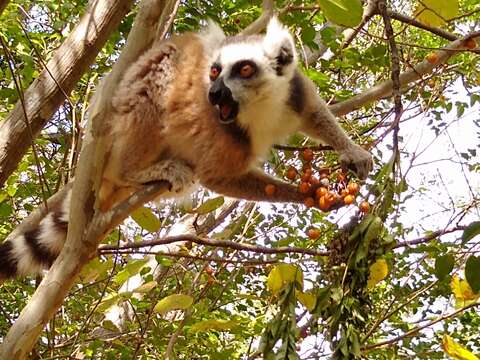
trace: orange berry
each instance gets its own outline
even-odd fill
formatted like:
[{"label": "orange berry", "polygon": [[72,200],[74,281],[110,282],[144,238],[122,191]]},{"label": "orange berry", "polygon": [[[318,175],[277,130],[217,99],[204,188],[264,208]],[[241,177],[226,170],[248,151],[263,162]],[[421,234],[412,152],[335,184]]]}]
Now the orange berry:
[{"label": "orange berry", "polygon": [[325,196],[321,196],[323,197],[320,197],[319,202],[318,200],[319,208],[323,211],[328,211],[330,206],[330,204],[326,201]]},{"label": "orange berry", "polygon": [[312,197],[308,197],[304,199],[304,205],[308,208],[310,208],[314,206],[315,205],[315,201]]},{"label": "orange berry", "polygon": [[342,189],[340,193],[340,196],[343,198],[347,196],[348,194],[349,196],[349,191],[346,189]]},{"label": "orange berry", "polygon": [[310,149],[306,149],[302,152],[302,156],[305,161],[308,162],[312,161],[314,157],[313,151]]},{"label": "orange berry", "polygon": [[359,207],[360,211],[364,213],[368,213],[370,209],[370,205],[368,201],[362,201],[359,205]]},{"label": "orange berry", "polygon": [[465,45],[467,48],[471,49],[475,49],[477,45],[475,40],[473,38],[469,38],[471,39],[466,40]]},{"label": "orange berry", "polygon": [[318,238],[320,235],[320,231],[318,229],[312,228],[310,229],[309,229],[307,233],[309,238],[313,240]]},{"label": "orange berry", "polygon": [[431,64],[435,64],[437,63],[439,59],[437,54],[435,53],[431,53],[426,56],[426,60]]},{"label": "orange berry", "polygon": [[309,192],[310,188],[310,184],[307,182],[301,182],[299,185],[299,192],[305,194]]},{"label": "orange berry", "polygon": [[296,178],[297,174],[297,170],[293,167],[289,167],[288,171],[287,169],[286,177],[290,180],[294,180]]},{"label": "orange berry", "polygon": [[265,186],[265,191],[266,195],[270,196],[274,195],[274,194],[276,191],[276,186],[272,184],[269,184]]},{"label": "orange berry", "polygon": [[346,205],[349,205],[353,203],[355,199],[356,198],[352,195],[350,194],[346,196],[345,196],[343,200]]},{"label": "orange berry", "polygon": [[326,195],[328,191],[325,187],[321,187],[317,188],[316,192],[316,196],[317,198],[321,198],[321,197]]},{"label": "orange berry", "polygon": [[325,199],[329,205],[329,206],[333,204],[336,200],[336,195],[332,192],[328,191],[326,195],[325,194]]},{"label": "orange berry", "polygon": [[350,182],[347,187],[348,192],[353,195],[357,194],[360,188],[359,184],[355,182]]},{"label": "orange berry", "polygon": [[310,172],[306,172],[302,175],[301,180],[304,182],[309,182],[311,177],[311,170]]},{"label": "orange berry", "polygon": [[314,176],[311,176],[309,180],[310,184],[313,185],[318,185],[320,182],[318,178]]},{"label": "orange berry", "polygon": [[304,194],[308,193],[310,190],[310,184],[306,182],[301,182],[299,186],[298,184],[298,191]]}]

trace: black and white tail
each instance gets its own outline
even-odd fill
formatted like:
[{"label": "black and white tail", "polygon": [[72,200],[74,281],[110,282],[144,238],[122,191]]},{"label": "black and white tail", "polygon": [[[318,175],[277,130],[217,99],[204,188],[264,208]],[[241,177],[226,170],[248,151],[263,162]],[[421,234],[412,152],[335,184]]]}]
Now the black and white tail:
[{"label": "black and white tail", "polygon": [[70,197],[70,191],[68,191],[65,197],[58,206],[51,208],[36,228],[10,239],[0,244],[0,282],[18,276],[22,276],[30,274],[39,274],[43,269],[48,269],[59,254],[63,247],[66,237],[68,224]]}]

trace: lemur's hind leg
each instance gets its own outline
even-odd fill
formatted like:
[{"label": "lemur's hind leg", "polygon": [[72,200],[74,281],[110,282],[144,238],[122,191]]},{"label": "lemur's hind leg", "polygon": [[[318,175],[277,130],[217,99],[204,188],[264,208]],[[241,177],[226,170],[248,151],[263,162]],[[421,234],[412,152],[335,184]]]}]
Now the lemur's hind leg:
[{"label": "lemur's hind leg", "polygon": [[100,191],[100,203],[99,207],[102,212],[106,212],[115,205],[125,200],[143,185],[161,181],[167,181],[170,185],[168,190],[176,195],[184,192],[188,192],[193,186],[195,181],[193,170],[189,165],[182,161],[169,159],[158,162],[143,170],[126,174],[122,177],[126,182],[133,185],[120,187],[104,178]]},{"label": "lemur's hind leg", "polygon": [[125,175],[126,180],[134,183],[145,184],[160,181],[168,181],[170,185],[169,191],[177,194],[189,190],[193,185],[195,181],[193,169],[186,163],[180,160],[172,159],[160,161],[147,168],[135,173],[127,174]]}]

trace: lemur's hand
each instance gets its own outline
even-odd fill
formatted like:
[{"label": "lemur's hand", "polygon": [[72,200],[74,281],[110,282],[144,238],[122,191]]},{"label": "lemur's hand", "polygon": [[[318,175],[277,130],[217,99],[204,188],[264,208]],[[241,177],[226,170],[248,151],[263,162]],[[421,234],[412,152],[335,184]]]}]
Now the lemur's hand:
[{"label": "lemur's hand", "polygon": [[372,157],[370,153],[359,146],[355,144],[351,144],[350,146],[343,150],[339,152],[339,157],[340,163],[343,169],[349,169],[355,172],[360,179],[365,179],[370,171],[372,170],[373,164]]}]

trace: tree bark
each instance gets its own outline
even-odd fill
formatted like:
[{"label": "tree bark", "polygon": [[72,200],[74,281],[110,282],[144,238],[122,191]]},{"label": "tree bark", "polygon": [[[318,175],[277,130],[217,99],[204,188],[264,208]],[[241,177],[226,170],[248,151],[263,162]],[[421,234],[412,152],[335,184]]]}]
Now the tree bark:
[{"label": "tree bark", "polygon": [[[133,0],[92,0],[87,11],[83,16],[78,24],[46,65],[46,68],[24,93],[24,105],[19,101],[5,120],[0,123],[0,185],[1,187],[17,166],[22,157],[37,135],[72,90],[87,68],[91,64],[111,33],[119,24],[131,7]],[[0,10],[8,1],[0,0]]]}]

